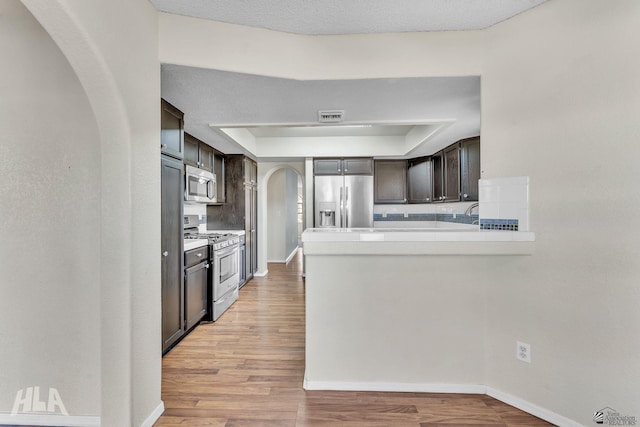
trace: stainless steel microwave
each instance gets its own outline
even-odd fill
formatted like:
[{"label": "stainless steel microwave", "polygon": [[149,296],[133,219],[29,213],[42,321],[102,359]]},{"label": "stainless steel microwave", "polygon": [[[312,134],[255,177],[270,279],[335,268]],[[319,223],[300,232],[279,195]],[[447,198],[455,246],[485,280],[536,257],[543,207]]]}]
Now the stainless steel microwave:
[{"label": "stainless steel microwave", "polygon": [[216,175],[204,170],[187,165],[185,167],[185,201],[191,202],[208,203],[217,203],[217,196]]}]

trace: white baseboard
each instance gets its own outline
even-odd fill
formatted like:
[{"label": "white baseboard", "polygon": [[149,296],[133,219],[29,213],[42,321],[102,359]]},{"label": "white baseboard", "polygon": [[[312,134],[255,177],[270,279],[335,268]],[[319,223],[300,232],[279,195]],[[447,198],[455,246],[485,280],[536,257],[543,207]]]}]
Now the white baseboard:
[{"label": "white baseboard", "polygon": [[296,247],[286,258],[287,259],[269,259],[268,258],[267,263],[289,263],[297,253],[300,247]]},{"label": "white baseboard", "polygon": [[551,423],[560,427],[583,427],[583,424],[577,422],[541,407],[517,397],[489,387],[488,386],[486,394],[500,401]]},{"label": "white baseboard", "polygon": [[485,394],[505,403],[560,427],[582,427],[582,424],[510,394],[479,384],[413,383],[360,382],[308,381],[305,376],[303,387],[306,390],[358,391],[410,392],[439,393]]},{"label": "white baseboard", "polygon": [[414,392],[437,393],[452,393],[475,394],[486,394],[486,386],[482,385],[454,384],[426,383],[397,383],[375,382],[339,382],[309,381],[305,379],[302,387],[306,390],[322,390],[345,391],[369,391]]},{"label": "white baseboard", "polygon": [[142,424],[141,427],[152,427],[154,423],[158,420],[164,411],[164,405],[163,401],[160,401],[159,405],[152,412]]},{"label": "white baseboard", "polygon": [[99,416],[71,416],[59,414],[40,414],[20,413],[13,415],[9,413],[0,413],[0,425],[14,425],[37,426],[51,426],[90,427],[100,427],[101,419]]},{"label": "white baseboard", "polygon": [[268,273],[268,269],[261,272],[262,271],[256,271],[254,274],[254,276],[259,277],[263,277],[267,275]]},{"label": "white baseboard", "polygon": [[286,258],[285,263],[289,263],[293,257],[297,254],[299,247],[297,247],[289,254],[290,255]]}]

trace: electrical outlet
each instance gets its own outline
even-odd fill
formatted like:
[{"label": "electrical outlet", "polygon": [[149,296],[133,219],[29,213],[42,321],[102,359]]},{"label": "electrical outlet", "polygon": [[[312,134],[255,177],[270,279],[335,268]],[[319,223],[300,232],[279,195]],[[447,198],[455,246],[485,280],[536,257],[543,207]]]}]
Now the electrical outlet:
[{"label": "electrical outlet", "polygon": [[531,363],[531,348],[530,344],[525,343],[521,342],[517,342],[516,354],[516,358],[521,361],[529,363]]}]

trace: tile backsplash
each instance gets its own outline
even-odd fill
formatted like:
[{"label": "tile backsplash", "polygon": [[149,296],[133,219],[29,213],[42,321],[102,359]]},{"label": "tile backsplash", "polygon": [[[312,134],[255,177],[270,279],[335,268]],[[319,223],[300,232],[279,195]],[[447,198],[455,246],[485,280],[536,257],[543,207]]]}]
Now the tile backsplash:
[{"label": "tile backsplash", "polygon": [[421,222],[425,227],[435,222],[442,222],[464,224],[478,224],[479,217],[477,209],[474,209],[471,216],[465,216],[464,213],[474,202],[458,202],[456,203],[422,204],[374,205],[374,226],[381,226],[385,227],[390,225],[394,222],[400,222],[407,225],[416,226]]},{"label": "tile backsplash", "polygon": [[529,176],[517,177],[479,179],[479,205],[480,225],[482,230],[504,230],[529,231]]},{"label": "tile backsplash", "polygon": [[199,224],[206,224],[207,206],[206,204],[202,204],[184,203],[184,215],[198,215]]},{"label": "tile backsplash", "polygon": [[438,222],[466,224],[479,224],[480,230],[501,231],[529,231],[529,176],[516,177],[488,178],[479,180],[479,207],[473,210],[470,216],[464,215],[465,211],[475,202],[465,202],[418,204],[374,205],[374,226],[385,227],[397,224],[396,226],[429,226]]}]

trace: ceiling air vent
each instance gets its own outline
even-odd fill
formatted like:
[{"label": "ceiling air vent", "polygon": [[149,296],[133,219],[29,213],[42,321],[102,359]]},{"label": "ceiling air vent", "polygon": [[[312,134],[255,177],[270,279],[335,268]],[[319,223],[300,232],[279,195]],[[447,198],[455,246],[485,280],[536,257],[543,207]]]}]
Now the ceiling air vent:
[{"label": "ceiling air vent", "polygon": [[344,110],[319,110],[318,113],[318,121],[322,123],[332,123],[343,122]]}]

